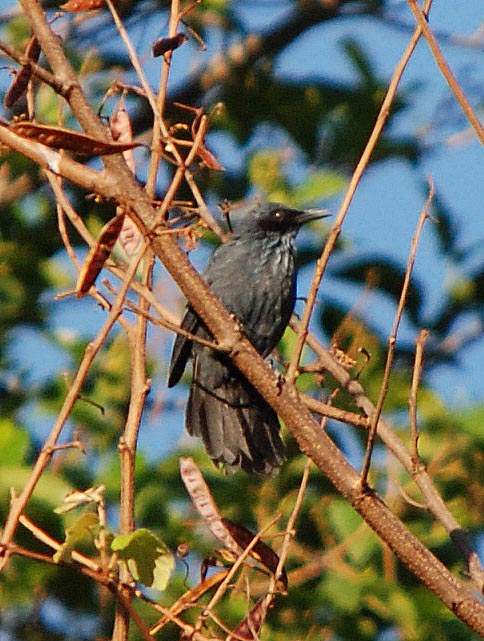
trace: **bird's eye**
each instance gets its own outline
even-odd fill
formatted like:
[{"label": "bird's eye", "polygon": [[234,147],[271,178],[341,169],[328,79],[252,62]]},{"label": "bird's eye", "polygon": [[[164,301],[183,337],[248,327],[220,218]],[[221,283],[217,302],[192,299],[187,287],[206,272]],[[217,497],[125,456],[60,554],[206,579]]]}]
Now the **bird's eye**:
[{"label": "bird's eye", "polygon": [[283,212],[280,210],[276,210],[275,212],[274,210],[273,216],[275,219],[280,220],[283,218]]}]

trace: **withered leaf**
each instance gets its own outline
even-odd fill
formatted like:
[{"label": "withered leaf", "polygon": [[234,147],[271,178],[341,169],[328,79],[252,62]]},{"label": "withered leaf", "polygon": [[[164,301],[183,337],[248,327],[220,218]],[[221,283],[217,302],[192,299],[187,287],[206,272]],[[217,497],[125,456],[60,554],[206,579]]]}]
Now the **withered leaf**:
[{"label": "withered leaf", "polygon": [[203,164],[209,169],[220,171],[224,171],[225,169],[219,162],[218,160],[206,146],[203,144],[198,147],[197,154]]},{"label": "withered leaf", "polygon": [[245,641],[257,641],[259,638],[259,633],[267,611],[266,597],[262,595],[251,610],[248,615],[238,626],[233,633],[226,637],[226,641],[233,641],[242,639]]},{"label": "withered leaf", "polygon": [[117,240],[122,228],[125,217],[125,213],[116,216],[105,225],[102,229],[96,245],[92,247],[79,274],[76,289],[77,296],[78,298],[86,294],[94,283],[110,254]]},{"label": "withered leaf", "polygon": [[[110,132],[113,140],[119,143],[132,143],[133,139],[131,121],[127,110],[126,109],[124,93],[122,94],[114,110],[109,123]],[[135,166],[132,148],[123,151],[123,155],[128,166],[133,173],[135,173]]]},{"label": "withered leaf", "polygon": [[96,9],[101,8],[106,6],[104,0],[67,0],[69,1],[60,6],[60,8],[66,11],[73,12],[78,12]]},{"label": "withered leaf", "polygon": [[[267,568],[271,573],[275,574],[279,561],[279,557],[267,544],[260,540],[258,540],[250,552],[250,555]],[[231,536],[243,550],[250,544],[254,537],[252,533],[242,526],[234,523],[228,519],[222,517],[221,521]],[[287,574],[283,568],[280,579],[284,588],[287,589]]]},{"label": "withered leaf", "polygon": [[[27,62],[16,74],[4,98],[4,104],[7,109],[12,108],[15,103],[23,96],[28,86],[32,73],[31,65]],[[25,53],[25,57],[30,61],[37,63],[41,53],[41,47],[35,35],[32,35],[26,48]]]},{"label": "withered leaf", "polygon": [[51,148],[68,150],[80,155],[95,156],[109,155],[122,152],[140,145],[135,142],[125,142],[103,141],[81,133],[59,127],[34,123],[27,121],[19,121],[9,126],[15,133],[22,137],[32,139]]},{"label": "withered leaf", "polygon": [[219,162],[218,160],[206,146],[205,141],[205,134],[208,129],[208,122],[207,117],[201,108],[194,108],[193,111],[195,115],[191,128],[193,139],[195,139],[201,126],[204,126],[205,132],[202,141],[197,150],[197,154],[204,166],[210,169],[218,171],[224,171],[225,169]]},{"label": "withered leaf", "polygon": [[[132,143],[132,130],[130,117],[126,109],[124,94],[122,94],[114,110],[110,123],[110,131],[113,139],[119,143]],[[133,221],[126,215],[119,238],[120,243],[124,250],[128,259],[133,255],[140,244],[142,239],[142,235]],[[133,150],[129,149],[122,152],[126,162],[130,170],[135,174],[135,164]]]},{"label": "withered leaf", "polygon": [[225,526],[224,521],[207,484],[204,479],[200,470],[191,457],[180,457],[180,471],[181,477],[195,507],[207,524],[212,533],[227,549],[231,550],[234,554],[239,555],[241,551],[240,547],[233,538]]},{"label": "withered leaf", "polygon": [[152,48],[152,53],[153,57],[158,57],[168,52],[176,49],[189,39],[187,35],[183,33],[179,33],[172,37],[160,38],[153,43]]}]

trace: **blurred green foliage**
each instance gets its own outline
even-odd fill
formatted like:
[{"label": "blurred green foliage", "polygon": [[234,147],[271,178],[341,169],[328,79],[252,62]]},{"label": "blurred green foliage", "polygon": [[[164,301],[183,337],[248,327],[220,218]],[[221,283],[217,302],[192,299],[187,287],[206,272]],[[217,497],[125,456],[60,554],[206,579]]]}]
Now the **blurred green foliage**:
[{"label": "blurred green foliage", "polygon": [[[322,3],[284,2],[293,13],[275,28],[273,45],[248,63],[234,61],[228,73],[204,86],[204,70],[181,78],[167,106],[167,118],[172,125],[192,115],[171,104],[175,100],[210,109],[220,100],[225,106],[213,119],[212,132],[238,151],[240,162],[223,175],[197,167],[197,180],[212,203],[243,198],[253,191],[296,205],[325,204],[343,189],[361,154],[380,108],[388,78],[381,78],[361,45],[351,40],[341,44],[356,80],[347,84],[301,77],[283,81],[274,70],[277,55],[307,29],[318,24],[322,31],[336,19],[372,19],[377,9],[384,16],[390,2],[343,0],[333,12],[321,10]],[[65,396],[72,373],[105,313],[83,302],[69,301],[63,309],[77,315],[77,334],[65,334],[55,325],[59,310],[53,294],[73,288],[75,278],[58,231],[55,203],[35,165],[5,150],[0,157],[0,511],[4,520],[9,508],[10,487],[20,492],[42,444],[43,433],[34,427],[39,416],[51,426]],[[312,469],[288,563],[289,593],[277,598],[261,637],[275,641],[298,638],[307,640],[464,641],[476,638],[408,573],[316,470]],[[404,318],[415,335],[422,326],[430,330],[420,396],[420,453],[449,507],[462,526],[478,537],[482,529],[484,468],[483,407],[479,404],[465,412],[449,409],[428,384],[435,369],[457,356],[448,346],[455,327],[472,312],[482,315],[484,299],[484,265],[482,255],[467,269],[469,255],[476,257],[480,248],[462,247],[454,214],[438,193],[431,213],[440,223],[431,227],[438,250],[457,275],[431,315],[423,287],[413,278]],[[27,512],[29,519],[61,542],[69,521],[53,512],[67,492],[105,483],[110,531],[116,535],[120,484],[117,445],[126,419],[129,402],[130,347],[123,331],[111,335],[94,363],[67,426],[65,442],[77,431],[86,447],[86,455],[77,449],[60,450],[38,484]],[[88,639],[110,634],[113,602],[89,580],[70,570],[15,557],[0,577],[1,629],[5,639]],[[202,558],[213,555],[216,544],[189,502],[178,473],[179,449],[157,456],[148,451],[139,451],[136,467],[136,526],[149,529],[174,551],[182,542],[189,547],[188,558],[179,562],[166,592],[155,597],[169,605],[198,580]],[[274,481],[242,475],[226,478],[212,468],[200,448],[190,452],[202,468],[222,515],[255,531],[279,512],[283,518],[272,531],[280,534],[292,511],[305,461],[287,433],[288,462]],[[373,402],[379,395],[387,339],[374,324],[373,308],[361,311],[328,296],[320,310],[320,333],[356,359],[362,385]],[[134,80],[121,45],[109,46],[118,39],[105,13],[87,19],[81,30],[72,21],[62,41],[96,109],[114,76]],[[378,446],[372,479],[391,508],[455,573],[466,573],[465,565],[441,527],[426,512],[405,501],[397,485],[418,502],[420,498],[412,481]],[[340,263],[328,273],[331,280],[396,306],[405,268],[390,255],[344,257],[344,240],[336,247]],[[240,2],[206,0],[186,19],[203,39],[218,37],[227,49],[247,36],[247,27],[236,10]],[[418,137],[391,133],[395,117],[420,97],[417,91],[400,92],[371,163],[398,157],[417,167],[425,151]],[[408,440],[406,415],[414,346],[400,343],[385,409],[404,440]],[[68,366],[32,384],[33,371],[18,362],[14,348],[27,328],[37,336],[37,345],[54,346]],[[123,18],[132,30],[142,21],[167,25],[167,1],[149,4],[140,1],[122,5]],[[74,207],[95,230],[112,214],[112,205],[95,203],[73,187],[68,188]],[[227,625],[235,626],[248,612],[243,580],[217,610]],[[357,465],[365,436],[338,423],[327,428]],[[43,122],[56,122],[57,102],[49,88],[38,89],[35,114]],[[304,265],[319,256],[324,224],[307,233],[299,257]],[[28,34],[24,20],[3,21],[1,38],[21,49]],[[152,126],[146,103],[137,96],[128,97],[137,136]],[[326,394],[336,383],[304,375],[299,382],[306,393]],[[53,554],[20,525],[15,543],[42,554]],[[295,340],[288,330],[279,350],[288,359]],[[150,362],[153,377],[160,374],[161,354],[153,349]],[[82,259],[84,249],[76,233],[69,227],[72,244]],[[172,623],[156,636],[160,639],[178,638]],[[154,442],[166,439],[162,412]],[[67,624],[48,617],[53,602]],[[159,406],[154,390],[147,406],[147,415]],[[354,408],[342,393],[335,400],[340,407]],[[161,197],[172,168],[157,187]],[[161,275],[156,291],[168,291]],[[287,167],[298,164],[297,180]],[[367,363],[360,353],[363,347],[371,356]],[[177,196],[184,198],[189,192],[185,185]],[[281,538],[269,538],[276,550]],[[190,570],[186,583],[184,562]]]}]

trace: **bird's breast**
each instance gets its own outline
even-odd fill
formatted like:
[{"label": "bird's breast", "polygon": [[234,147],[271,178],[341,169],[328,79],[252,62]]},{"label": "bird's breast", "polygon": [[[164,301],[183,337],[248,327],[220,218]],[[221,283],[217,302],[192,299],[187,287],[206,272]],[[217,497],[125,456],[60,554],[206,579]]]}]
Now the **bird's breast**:
[{"label": "bird's breast", "polygon": [[215,252],[205,273],[207,281],[229,311],[239,319],[248,338],[261,354],[266,355],[274,348],[284,332],[293,310],[296,292],[295,248],[291,238],[278,235],[275,237],[257,236],[245,238],[234,238],[223,245]]},{"label": "bird's breast", "polygon": [[291,316],[294,307],[296,292],[296,281],[294,252],[279,248],[279,250],[268,252],[266,249],[258,259],[254,259],[248,269],[252,269],[252,273],[247,273],[245,295],[245,319],[242,319],[247,335],[259,352],[267,354],[273,349],[282,336]]}]

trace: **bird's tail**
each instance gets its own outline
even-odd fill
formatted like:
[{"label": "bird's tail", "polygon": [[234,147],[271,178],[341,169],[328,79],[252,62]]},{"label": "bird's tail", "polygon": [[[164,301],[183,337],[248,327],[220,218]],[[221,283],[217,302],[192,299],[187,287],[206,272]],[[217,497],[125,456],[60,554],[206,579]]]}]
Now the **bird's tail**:
[{"label": "bird's tail", "polygon": [[234,376],[229,376],[230,369],[220,364],[224,371],[223,384],[215,387],[204,385],[203,377],[194,375],[191,387],[186,417],[186,425],[188,433],[202,438],[207,452],[215,463],[222,466],[227,473],[233,473],[241,468],[248,472],[254,472],[266,475],[275,475],[283,462],[285,449],[279,434],[280,425],[276,413],[247,381],[241,379],[241,375],[234,371]]}]

